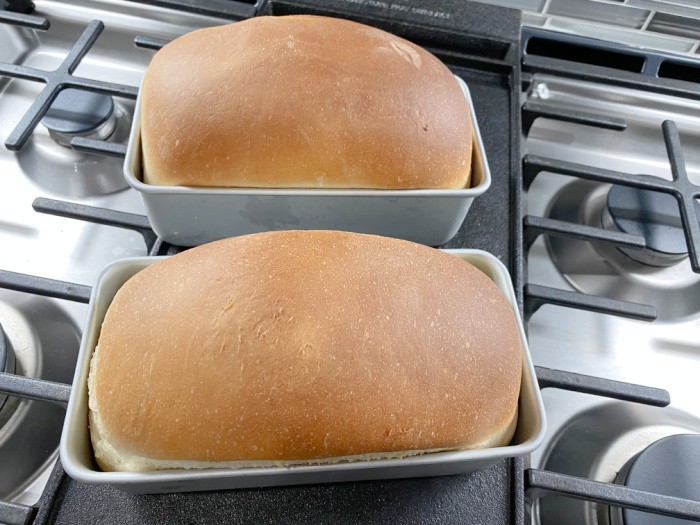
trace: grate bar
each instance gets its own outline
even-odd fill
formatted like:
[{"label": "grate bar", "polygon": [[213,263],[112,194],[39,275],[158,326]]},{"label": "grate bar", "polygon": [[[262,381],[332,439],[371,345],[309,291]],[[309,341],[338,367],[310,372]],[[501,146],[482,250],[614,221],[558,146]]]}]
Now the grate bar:
[{"label": "grate bar", "polygon": [[14,128],[5,142],[7,149],[14,151],[19,151],[29,138],[34,130],[50,107],[51,104],[60,92],[60,89],[46,87],[34,101],[27,112],[23,116],[20,120],[19,124]]},{"label": "grate bar", "polygon": [[91,287],[72,283],[2,270],[0,270],[0,288],[2,288],[44,296],[68,300],[83,303],[89,303],[91,292]]},{"label": "grate bar", "polygon": [[153,231],[146,216],[79,204],[45,198],[36,198],[32,204],[34,211],[69,218],[88,221],[93,223],[122,228],[138,232],[143,236],[148,252],[156,242],[157,236]]},{"label": "grate bar", "polygon": [[37,69],[21,65],[0,63],[0,75],[15,78],[40,82],[46,82],[48,77],[48,73]]},{"label": "grate bar", "polygon": [[92,20],[83,31],[81,35],[71,49],[57,70],[55,71],[67,74],[72,74],[78,66],[80,62],[90,49],[104,29],[104,23],[98,20]]},{"label": "grate bar", "polygon": [[667,120],[663,122],[662,129],[673,178],[679,191],[674,195],[678,202],[692,268],[696,273],[700,273],[700,225],[695,203],[695,198],[700,196],[700,187],[693,185],[688,178],[679,134],[675,122]]},{"label": "grate bar", "polygon": [[77,77],[71,75],[104,29],[104,24],[97,19],[90,22],[59,67],[51,72],[41,71],[17,65],[0,65],[0,75],[29,80],[45,82],[46,86],[23,116],[5,141],[5,145],[9,150],[18,151],[22,148],[61,90],[70,87],[118,96],[135,99],[138,93],[137,87]]},{"label": "grate bar", "polygon": [[0,523],[7,525],[25,525],[30,523],[35,511],[33,507],[15,503],[0,501]]},{"label": "grate bar", "polygon": [[618,118],[577,111],[564,108],[557,108],[544,104],[533,102],[526,102],[522,107],[522,127],[524,135],[528,134],[535,120],[540,117],[545,118],[591,126],[609,130],[622,131],[627,128],[627,124],[625,120]]},{"label": "grate bar", "polygon": [[126,145],[119,143],[110,142],[102,140],[91,139],[83,137],[73,137],[71,141],[71,146],[73,150],[89,153],[98,154],[111,157],[122,158],[126,156]]},{"label": "grate bar", "polygon": [[660,407],[664,407],[670,405],[670,394],[665,390],[617,381],[559,370],[535,366],[540,389],[553,388],[594,395]]},{"label": "grate bar", "polygon": [[533,469],[528,469],[525,473],[525,481],[526,491],[535,499],[554,494],[620,507],[684,519],[700,520],[700,501],[693,501],[634,489],[624,486],[594,481],[569,475]]},{"label": "grate bar", "polygon": [[674,183],[658,177],[647,175],[635,175],[558,160],[532,155],[526,155],[523,159],[523,172],[525,188],[529,187],[536,176],[543,171],[572,176],[593,181],[623,185],[648,190],[660,191],[671,194],[675,192]]},{"label": "grate bar", "polygon": [[159,50],[169,42],[168,40],[154,38],[150,37],[142,36],[136,36],[134,39],[134,43],[136,47],[153,50]]},{"label": "grate bar", "polygon": [[0,9],[0,23],[3,23],[40,30],[48,30],[50,27],[50,21],[44,17],[8,11]]},{"label": "grate bar", "polygon": [[71,389],[70,385],[16,375],[2,372],[0,372],[0,392],[28,399],[43,401],[47,401],[63,405],[67,404],[70,396]]},{"label": "grate bar", "polygon": [[646,244],[643,237],[622,232],[613,231],[570,222],[535,216],[527,215],[523,221],[525,227],[524,242],[526,249],[530,248],[537,238],[542,234],[571,237],[583,240],[607,243],[625,247],[643,249]]},{"label": "grate bar", "polygon": [[592,82],[601,82],[606,84],[688,98],[696,100],[700,100],[700,88],[697,84],[686,81],[665,78],[661,79],[645,76],[639,73],[619,70],[595,65],[576,63],[561,59],[531,55],[525,55],[522,60],[522,71],[529,73],[543,73]]},{"label": "grate bar", "polygon": [[550,304],[574,308],[646,321],[654,321],[657,317],[656,309],[652,306],[569,291],[528,283],[525,287],[525,316],[527,321],[543,304]]},{"label": "grate bar", "polygon": [[66,87],[72,87],[130,99],[136,99],[138,92],[138,87],[85,78],[79,77],[67,76],[65,80]]}]

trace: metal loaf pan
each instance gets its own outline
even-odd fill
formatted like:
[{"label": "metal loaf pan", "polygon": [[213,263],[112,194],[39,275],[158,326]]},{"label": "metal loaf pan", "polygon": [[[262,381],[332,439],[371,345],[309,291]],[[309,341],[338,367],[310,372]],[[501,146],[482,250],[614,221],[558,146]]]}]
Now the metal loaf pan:
[{"label": "metal loaf pan", "polygon": [[192,470],[168,470],[134,473],[100,471],[94,461],[88,426],[88,389],[87,384],[90,361],[105,314],[118,289],[134,274],[162,258],[137,258],[118,261],[108,266],[101,272],[93,289],[86,327],[83,337],[60,445],[61,462],[67,473],[76,480],[92,484],[109,484],[129,492],[140,493],[155,493],[228,489],[271,486],[461,474],[488,468],[503,458],[529,454],[542,442],[545,429],[544,410],[521,321],[513,288],[507,270],[497,258],[486,252],[475,250],[448,250],[446,251],[473,264],[491,278],[509,301],[517,318],[523,345],[523,365],[517,429],[514,439],[509,446],[484,449],[432,453],[401,459],[363,461],[325,465],[260,468]]},{"label": "metal loaf pan", "polygon": [[470,105],[473,130],[473,149],[471,187],[463,189],[431,190],[358,190],[215,188],[200,188],[150,185],[142,182],[140,110],[140,94],[136,107],[124,165],[124,174],[128,183],[141,194],[152,227],[159,236],[170,243],[181,246],[192,246],[228,237],[271,230],[300,229],[326,229],[367,233],[400,238],[432,246],[442,245],[452,238],[460,228],[475,197],[484,193],[491,185],[491,177],[469,89],[462,79],[456,77]]}]

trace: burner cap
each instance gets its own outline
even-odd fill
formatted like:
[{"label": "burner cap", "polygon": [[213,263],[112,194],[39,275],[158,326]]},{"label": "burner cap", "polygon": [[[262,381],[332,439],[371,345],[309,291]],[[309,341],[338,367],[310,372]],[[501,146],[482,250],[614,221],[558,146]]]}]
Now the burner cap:
[{"label": "burner cap", "polygon": [[[634,458],[624,481],[625,485],[631,488],[693,500],[700,500],[700,434],[686,434],[670,436],[656,441]],[[679,525],[693,522],[681,519],[624,509],[623,514],[623,525]]]},{"label": "burner cap", "polygon": [[58,133],[77,134],[90,132],[106,122],[112,114],[114,106],[111,96],[72,88],[61,90],[41,122],[51,131]]},{"label": "burner cap", "polygon": [[[672,264],[687,257],[688,250],[678,205],[676,199],[670,194],[618,185],[613,185],[607,196],[607,212],[617,228],[623,232],[644,237],[647,246],[646,250],[624,251],[628,256],[646,264],[657,266],[664,266]],[[700,204],[696,203],[696,209],[700,215]]]}]

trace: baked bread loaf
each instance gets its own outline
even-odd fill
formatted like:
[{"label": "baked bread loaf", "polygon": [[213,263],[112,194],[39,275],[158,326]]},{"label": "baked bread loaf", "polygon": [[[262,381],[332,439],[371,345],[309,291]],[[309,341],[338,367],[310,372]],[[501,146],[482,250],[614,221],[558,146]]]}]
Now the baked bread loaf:
[{"label": "baked bread loaf", "polygon": [[327,231],[288,231],[256,234],[228,239],[197,247],[152,265],[136,274],[118,291],[107,312],[91,363],[89,378],[90,429],[96,460],[103,470],[126,471],[173,468],[233,467],[303,464],[401,457],[435,451],[502,446],[510,442],[516,425],[522,365],[521,340],[513,311],[496,285],[475,267],[449,254],[405,241],[369,235]]},{"label": "baked bread loaf", "polygon": [[456,79],[436,57],[412,43],[378,29],[342,19],[303,15],[274,17],[258,17],[224,26],[196,30],[173,41],[156,53],[144,77],[141,92],[141,126],[144,182],[148,184],[215,187],[400,189],[468,187],[471,166],[472,134],[469,105]]}]

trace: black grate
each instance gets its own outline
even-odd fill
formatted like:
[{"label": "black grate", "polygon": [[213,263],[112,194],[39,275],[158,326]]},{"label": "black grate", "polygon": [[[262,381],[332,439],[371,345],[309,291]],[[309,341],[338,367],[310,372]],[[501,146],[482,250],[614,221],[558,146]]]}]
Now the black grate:
[{"label": "black grate", "polygon": [[[666,121],[661,125],[673,176],[672,182],[649,175],[635,175],[526,154],[523,160],[523,185],[526,190],[540,172],[548,172],[577,177],[588,180],[616,184],[671,194],[678,202],[692,269],[700,274],[700,225],[694,202],[700,195],[700,188],[689,181],[687,174],[677,127],[673,121]],[[529,318],[543,304],[553,304],[649,321],[657,318],[655,307],[536,285],[526,285],[525,290],[525,318]],[[529,249],[540,234],[571,237],[592,242],[603,242],[623,247],[644,248],[646,243],[642,237],[579,224],[528,215],[523,218],[525,250]],[[525,103],[523,107],[523,124],[525,133],[529,130],[534,120],[541,117],[579,123],[609,129],[623,130],[627,125],[623,121],[562,109],[551,110],[536,104]]]},{"label": "black grate", "polygon": [[625,486],[594,481],[588,479],[552,472],[529,468],[526,472],[525,487],[530,498],[535,499],[555,494],[600,503],[611,506],[628,508],[671,517],[694,520],[700,520],[700,502],[633,489]]},{"label": "black grate", "polygon": [[689,181],[684,161],[680,139],[676,125],[672,120],[663,121],[662,129],[673,177],[671,181],[648,175],[635,175],[536,156],[526,155],[523,160],[523,170],[524,184],[526,189],[538,174],[543,171],[578,177],[582,179],[620,185],[666,193],[672,195],[678,202],[692,268],[696,273],[700,273],[700,225],[694,202],[700,195],[700,188]]},{"label": "black grate", "polygon": [[43,17],[30,15],[16,12],[0,10],[0,23],[4,23],[17,26],[40,30],[46,30],[50,28],[50,23],[47,19]]},{"label": "black grate", "polygon": [[[673,54],[651,49],[647,50],[576,35],[560,33],[538,28],[522,28],[523,48],[529,50],[522,56],[522,70],[524,75],[543,73],[587,81],[607,83],[606,84],[695,99],[700,99],[700,76],[691,74],[697,70],[697,59],[681,57]],[[570,54],[564,52],[570,46],[574,46],[575,52]],[[635,64],[634,71],[629,68],[630,59]],[[531,48],[530,41],[536,42]],[[665,74],[667,78],[658,78]],[[637,67],[641,64],[641,70]]]},{"label": "black grate", "polygon": [[[559,495],[672,517],[700,520],[700,502],[657,494],[634,489],[621,485],[599,482],[580,477],[536,469],[525,469],[525,489],[529,507],[538,499],[550,495]],[[670,405],[670,397],[667,391],[648,387],[540,367],[535,367],[540,388],[556,388],[660,407]],[[527,509],[526,519],[530,519],[531,509]]]},{"label": "black grate", "polygon": [[147,217],[142,215],[116,211],[103,208],[98,208],[79,204],[45,198],[36,198],[32,204],[34,211],[68,218],[81,219],[98,224],[119,227],[137,232],[142,235],[148,251],[152,250],[157,238],[151,227]]},{"label": "black grate", "polygon": [[18,273],[2,270],[0,270],[0,288],[29,293],[44,296],[84,303],[89,303],[91,290],[88,286]]},{"label": "black grate", "polygon": [[127,148],[125,144],[111,142],[103,140],[91,139],[83,137],[73,137],[70,142],[72,149],[88,153],[97,154],[112,157],[121,158],[125,157]]},{"label": "black grate", "polygon": [[[0,324],[0,373],[11,372],[15,370],[10,368],[11,364],[10,359],[10,350],[2,324]],[[7,399],[7,395],[0,394],[0,409],[1,411]]]},{"label": "black grate", "polygon": [[[700,231],[694,201],[700,194],[700,189],[688,180],[678,132],[674,121],[665,121],[662,128],[673,177],[672,182],[646,175],[633,175],[529,155],[523,157],[523,185],[526,190],[538,174],[544,171],[597,181],[663,192],[673,195],[678,202],[693,271],[700,274]],[[700,520],[700,502],[666,496],[563,474],[528,468],[525,472],[525,486],[529,506],[539,498],[554,494],[678,518]],[[671,86],[625,72],[610,73],[611,64],[601,67],[578,64],[572,67],[571,62],[545,52],[545,56],[524,56],[523,61],[523,83],[526,88],[532,73],[547,73],[589,80],[603,80],[609,83],[697,98],[700,90],[692,86]],[[541,389],[551,387],[662,407],[671,402],[667,391],[539,367],[535,367]],[[543,304],[553,304],[649,321],[656,319],[656,310],[649,306],[537,285],[524,285],[524,312],[527,319]],[[523,242],[526,252],[540,235],[566,236],[592,242],[601,242],[624,247],[645,248],[645,241],[642,237],[543,217],[525,216],[523,220]],[[552,109],[540,104],[526,102],[522,108],[523,133],[527,134],[536,118],[543,117],[621,131],[627,124],[617,119],[565,109]],[[646,59],[644,73],[648,75],[651,67],[659,63]],[[589,46],[590,54],[600,54],[598,43]],[[535,53],[542,47],[535,45]]]},{"label": "black grate", "polygon": [[8,373],[0,373],[0,383],[2,391],[7,394],[29,399],[52,402],[62,405],[68,404],[71,389],[70,385],[16,375]]},{"label": "black grate", "polygon": [[135,45],[138,47],[157,51],[167,44],[169,42],[166,40],[160,39],[142,36],[137,36],[134,40]]},{"label": "black grate", "polygon": [[627,123],[622,119],[572,110],[551,107],[544,104],[528,101],[523,104],[522,109],[522,129],[524,134],[527,135],[535,119],[542,117],[580,124],[593,125],[603,129],[608,129],[618,131],[626,129]]},{"label": "black grate", "polygon": [[104,29],[104,25],[101,21],[93,20],[86,28],[59,67],[53,71],[44,71],[17,64],[0,64],[0,75],[45,83],[46,86],[32,104],[5,142],[7,148],[14,151],[20,150],[29,138],[35,128],[44,116],[54,100],[63,89],[74,88],[133,99],[137,96],[138,88],[136,87],[77,77],[72,74]]},{"label": "black grate", "polygon": [[[261,0],[208,0],[204,2],[200,0],[148,0],[146,3],[158,6],[204,15],[233,20],[238,20],[254,16],[260,8]],[[137,2],[144,2],[144,0],[129,0]]]},{"label": "black grate", "polygon": [[[76,150],[88,153],[113,157],[121,158],[125,157],[127,148],[125,144],[116,143],[104,140],[90,139],[82,137],[73,137],[71,140],[71,147]],[[168,43],[168,41],[144,36],[137,36],[134,40],[135,46],[145,49],[158,50]]]}]

